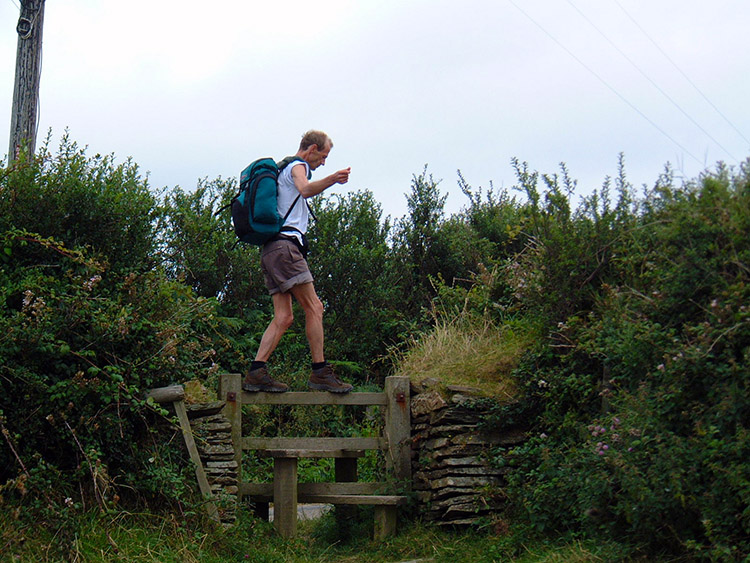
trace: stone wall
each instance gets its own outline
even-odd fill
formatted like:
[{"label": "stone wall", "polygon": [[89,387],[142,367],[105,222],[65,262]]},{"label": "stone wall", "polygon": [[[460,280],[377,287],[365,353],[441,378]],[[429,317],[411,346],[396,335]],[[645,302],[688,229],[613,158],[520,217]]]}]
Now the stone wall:
[{"label": "stone wall", "polygon": [[487,408],[479,408],[474,400],[479,390],[466,387],[450,386],[444,387],[434,380],[427,380],[412,386],[411,410],[412,414],[412,460],[413,486],[426,518],[440,525],[471,525],[503,508],[503,489],[507,468],[492,468],[487,455],[492,447],[517,445],[524,440],[524,432],[520,430],[505,431],[501,433],[481,431],[479,422],[487,415]]},{"label": "stone wall", "polygon": [[234,458],[234,453],[231,435],[231,425],[229,421],[220,411],[224,405],[223,401],[190,404],[186,405],[197,448],[222,522],[229,525],[236,520],[236,513],[238,489],[238,465]]}]

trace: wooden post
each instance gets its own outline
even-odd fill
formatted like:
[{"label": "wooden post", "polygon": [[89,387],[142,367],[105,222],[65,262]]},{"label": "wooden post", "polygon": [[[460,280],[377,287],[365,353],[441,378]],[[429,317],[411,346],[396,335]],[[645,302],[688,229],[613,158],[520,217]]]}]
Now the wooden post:
[{"label": "wooden post", "polygon": [[274,462],[274,526],[282,537],[289,538],[296,536],[297,520],[297,502],[298,498],[297,483],[297,477],[298,459],[293,457],[275,457]]},{"label": "wooden post", "polygon": [[185,392],[181,385],[172,385],[172,386],[153,389],[147,392],[146,397],[160,404],[167,403],[173,404],[190,458],[195,467],[195,472],[200,491],[206,500],[206,509],[211,519],[220,522],[220,516],[214,503],[210,500],[212,493],[193,435],[184,401]]},{"label": "wooden post", "polygon": [[31,156],[35,152],[38,112],[39,87],[41,70],[42,37],[45,0],[21,0],[22,7],[17,26],[18,40],[10,134],[8,162],[11,162],[17,158],[21,147],[25,146]]},{"label": "wooden post", "polygon": [[382,541],[395,533],[397,520],[397,507],[392,505],[376,505],[374,508],[374,541]]},{"label": "wooden post", "polygon": [[392,470],[395,477],[399,480],[409,489],[411,488],[411,448],[410,415],[410,383],[408,377],[396,376],[390,376],[385,379],[385,393],[387,397],[387,403],[385,415],[385,436],[388,442],[387,465]]},{"label": "wooden post", "polygon": [[[229,421],[231,425],[231,433],[234,452],[234,458],[237,463],[237,479],[238,483],[242,482],[242,397],[242,376],[239,374],[222,374],[220,377],[218,399],[226,402],[222,412]],[[238,503],[242,500],[241,495],[242,488],[240,485],[238,495]]]}]

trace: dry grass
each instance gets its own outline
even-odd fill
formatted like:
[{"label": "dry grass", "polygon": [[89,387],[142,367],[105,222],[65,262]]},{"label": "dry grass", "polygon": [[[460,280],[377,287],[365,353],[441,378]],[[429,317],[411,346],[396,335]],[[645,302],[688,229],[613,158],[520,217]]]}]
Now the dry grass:
[{"label": "dry grass", "polygon": [[408,351],[400,359],[397,370],[399,375],[406,375],[416,382],[426,378],[434,378],[446,385],[470,386],[480,389],[484,395],[510,401],[516,394],[516,388],[511,374],[521,356],[533,340],[533,331],[528,328],[513,327],[509,325],[499,326],[485,319],[465,316],[450,320],[439,320],[432,331],[414,340]]}]

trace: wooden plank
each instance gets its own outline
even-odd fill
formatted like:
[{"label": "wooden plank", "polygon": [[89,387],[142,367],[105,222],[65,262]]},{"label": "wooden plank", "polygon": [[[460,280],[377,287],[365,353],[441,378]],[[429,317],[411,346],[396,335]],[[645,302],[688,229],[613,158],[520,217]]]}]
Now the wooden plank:
[{"label": "wooden plank", "polygon": [[273,500],[274,504],[274,526],[282,537],[289,538],[296,536],[298,495],[297,488],[297,458],[276,458],[274,462]]},{"label": "wooden plank", "polygon": [[297,458],[350,458],[348,459],[363,457],[367,453],[363,450],[332,450],[328,449],[322,450],[292,449],[267,449],[258,451],[259,456],[276,458],[280,457]]},{"label": "wooden plank", "polygon": [[387,445],[383,437],[351,437],[347,438],[335,437],[322,438],[318,437],[278,437],[274,438],[260,437],[243,437],[242,442],[242,449],[247,450],[314,450],[331,452],[385,449]]},{"label": "wooden plank", "polygon": [[393,471],[394,477],[409,488],[411,484],[411,429],[410,406],[410,383],[408,377],[389,376],[385,381],[385,393],[388,399],[385,415],[385,425],[384,432],[388,447],[386,458],[387,467]]},{"label": "wooden plank", "polygon": [[[272,497],[273,493],[273,483],[239,483],[239,488],[243,496],[256,497]],[[250,500],[256,500],[254,498]]]},{"label": "wooden plank", "polygon": [[300,495],[298,497],[298,502],[303,503],[343,504],[362,505],[401,505],[407,503],[407,497],[395,495],[320,495],[312,494]]},{"label": "wooden plank", "polygon": [[[298,495],[372,495],[387,490],[388,485],[383,482],[325,482],[323,483],[299,483],[297,488],[298,490]],[[273,493],[273,483],[241,483],[240,485],[243,495],[254,497],[272,497]]]},{"label": "wooden plank", "polygon": [[386,397],[384,393],[370,392],[339,394],[318,391],[310,392],[292,392],[278,393],[250,392],[242,391],[242,404],[290,405],[386,405]]},{"label": "wooden plank", "polygon": [[152,398],[155,403],[169,403],[184,400],[185,393],[182,385],[173,385],[171,386],[152,389],[146,393],[146,398]]},{"label": "wooden plank", "polygon": [[210,518],[219,523],[220,519],[216,506],[208,499],[212,498],[212,494],[194,439],[183,400],[173,403],[180,425],[182,432],[189,454],[191,460],[195,466],[195,471],[201,493],[205,497],[207,501],[205,505]]}]

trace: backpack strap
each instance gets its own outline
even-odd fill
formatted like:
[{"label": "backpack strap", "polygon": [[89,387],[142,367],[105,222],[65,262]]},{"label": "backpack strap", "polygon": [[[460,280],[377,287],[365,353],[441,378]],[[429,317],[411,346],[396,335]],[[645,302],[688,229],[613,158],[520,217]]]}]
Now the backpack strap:
[{"label": "backpack strap", "polygon": [[[288,156],[283,159],[277,163],[277,167],[280,172],[289,165],[294,162],[307,162],[300,157],[295,155],[291,156]],[[308,166],[307,173],[307,177],[309,181],[312,175]]]},{"label": "backpack strap", "polygon": [[[279,172],[294,162],[307,162],[295,155],[292,156],[288,156],[277,163],[277,165]],[[296,197],[283,219],[284,223],[301,196],[301,194]],[[307,200],[304,201],[312,218],[317,222],[317,218]],[[310,181],[312,174],[308,166],[307,173],[307,177]]]}]

